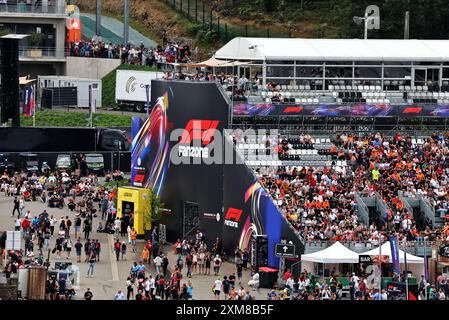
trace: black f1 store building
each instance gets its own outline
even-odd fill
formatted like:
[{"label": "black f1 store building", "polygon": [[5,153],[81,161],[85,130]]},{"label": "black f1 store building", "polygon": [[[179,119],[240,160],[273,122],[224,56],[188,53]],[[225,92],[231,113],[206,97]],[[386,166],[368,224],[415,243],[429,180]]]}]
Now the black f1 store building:
[{"label": "black f1 store building", "polygon": [[[218,147],[220,151],[231,150],[233,159],[239,157],[230,141],[222,136],[229,123],[230,105],[229,100],[221,88],[214,82],[198,82],[153,80],[151,89],[152,109],[150,116],[144,123],[138,118],[133,119],[132,176],[132,184],[137,187],[151,188],[159,195],[166,209],[171,211],[162,218],[167,226],[167,239],[171,241],[184,237],[194,237],[198,227],[205,235],[209,246],[219,237],[228,256],[232,256],[236,248],[245,249],[251,247],[253,235],[266,235],[266,243],[259,248],[262,253],[262,265],[277,267],[280,261],[275,256],[275,245],[282,240],[291,241],[296,245],[296,254],[303,254],[303,245],[287,221],[278,210],[269,196],[254,177],[251,171],[242,161],[229,164],[206,164],[203,158],[198,165],[192,160],[200,154],[218,152],[211,149],[211,138],[216,131],[221,134],[223,144]],[[191,164],[176,164],[172,160],[177,155],[191,159]],[[186,129],[186,133],[176,139],[169,139],[174,129]],[[192,152],[191,144],[196,138],[200,138],[199,153]]]}]

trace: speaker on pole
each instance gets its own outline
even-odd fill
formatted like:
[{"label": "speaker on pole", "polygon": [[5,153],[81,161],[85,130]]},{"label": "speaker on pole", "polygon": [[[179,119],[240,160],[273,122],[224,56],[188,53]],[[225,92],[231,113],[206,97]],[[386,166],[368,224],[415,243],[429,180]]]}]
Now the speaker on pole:
[{"label": "speaker on pole", "polygon": [[19,40],[26,36],[16,35],[7,35],[0,38],[0,45],[2,49],[0,53],[0,101],[1,123],[8,122],[9,119],[12,119],[12,126],[18,127],[20,126],[19,93],[19,68],[18,64],[19,60],[18,44]]}]

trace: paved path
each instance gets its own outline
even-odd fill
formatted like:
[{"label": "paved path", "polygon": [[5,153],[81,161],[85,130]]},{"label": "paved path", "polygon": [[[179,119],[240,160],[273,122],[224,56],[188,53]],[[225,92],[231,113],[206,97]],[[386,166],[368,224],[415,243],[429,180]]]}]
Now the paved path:
[{"label": "paved path", "polygon": [[[101,16],[102,33],[102,37],[105,42],[111,42],[115,44],[123,44],[123,22],[113,18],[105,16]],[[82,32],[83,36],[91,40],[95,34],[96,28],[95,14],[81,13],[82,27]],[[147,48],[154,48],[158,45],[155,41],[141,34],[141,33],[130,27],[129,28],[129,36],[130,42],[134,45],[140,45],[141,40]]]},{"label": "paved path", "polygon": [[[137,254],[131,254],[131,246],[128,244],[128,259],[125,261],[116,261],[112,246],[114,241],[113,236],[102,233],[92,232],[91,238],[100,240],[101,245],[100,262],[95,263],[94,273],[93,277],[86,278],[87,266],[87,262],[76,263],[75,249],[72,249],[71,257],[68,260],[64,251],[60,260],[55,255],[51,254],[50,259],[50,271],[54,266],[56,261],[69,261],[80,267],[80,289],[76,290],[78,299],[82,299],[84,293],[87,288],[91,288],[95,300],[108,300],[113,298],[119,289],[126,293],[126,288],[125,284],[132,262],[139,260],[141,249],[144,245],[143,241],[138,241],[138,247]],[[216,278],[215,276],[193,274],[191,281],[194,289],[193,296],[195,300],[213,299],[211,291],[212,285]],[[14,218],[10,216],[13,208],[13,197],[5,197],[3,193],[0,194],[0,232],[14,229]],[[69,216],[73,223],[75,216],[75,212],[68,211],[67,208],[61,209],[49,208],[43,203],[37,201],[35,202],[26,202],[25,212],[29,210],[33,216],[39,214],[45,209],[51,215],[58,219],[62,216]],[[170,245],[166,245],[161,250],[168,256],[171,268],[175,263],[176,258],[173,254]],[[220,274],[227,275],[236,271],[234,264],[224,262],[222,266]],[[261,288],[260,293],[253,291],[257,299],[265,299],[268,290]],[[245,270],[242,284],[246,289],[249,279],[249,272]],[[154,264],[148,266],[148,272],[154,276],[156,274]],[[99,218],[94,218],[93,230],[97,230]],[[186,273],[186,267],[183,271],[184,278],[182,283],[187,282]],[[50,248],[54,248],[55,236],[51,240]],[[74,240],[74,231],[72,226],[71,236]],[[37,252],[37,245],[35,245],[35,255]],[[84,250],[82,256],[82,261],[84,261]],[[84,244],[83,237],[81,242]]]}]

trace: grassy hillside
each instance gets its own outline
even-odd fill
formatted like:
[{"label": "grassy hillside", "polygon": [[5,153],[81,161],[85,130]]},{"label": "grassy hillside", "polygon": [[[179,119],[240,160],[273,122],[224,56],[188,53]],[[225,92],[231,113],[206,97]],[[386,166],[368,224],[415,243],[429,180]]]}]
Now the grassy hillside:
[{"label": "grassy hillside", "polygon": [[[51,127],[88,127],[90,124],[90,117],[89,113],[72,111],[73,112],[60,111],[45,110],[36,112],[36,126]],[[93,114],[93,127],[130,127],[132,115],[109,114],[99,113]],[[21,126],[33,126],[33,118],[29,117],[21,116]]]},{"label": "grassy hillside", "polygon": [[363,16],[367,6],[376,5],[380,8],[381,29],[370,31],[369,38],[388,38],[401,39],[404,35],[404,18],[406,10],[410,12],[410,38],[421,39],[447,39],[449,32],[449,8],[447,0],[434,0],[428,1],[416,0],[332,0],[217,0],[200,0],[208,5],[221,16],[223,21],[228,21],[234,24],[258,25],[273,28],[280,27],[290,30],[293,36],[306,37],[322,37],[359,38],[363,37],[363,26],[356,25],[353,21],[353,16]]},{"label": "grassy hillside", "polygon": [[132,65],[124,64],[115,69],[102,78],[102,104],[104,108],[111,107],[116,107],[115,97],[116,75],[116,70],[128,70],[151,71],[157,71],[157,69],[153,67],[148,67],[137,65]]}]

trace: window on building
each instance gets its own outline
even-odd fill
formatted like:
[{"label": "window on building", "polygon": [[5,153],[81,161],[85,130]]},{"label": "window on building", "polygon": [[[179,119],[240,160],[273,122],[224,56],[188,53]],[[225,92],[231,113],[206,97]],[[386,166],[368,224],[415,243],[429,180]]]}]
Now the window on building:
[{"label": "window on building", "polygon": [[384,78],[398,78],[402,79],[408,76],[411,76],[411,68],[405,67],[385,67],[384,70]]},{"label": "window on building", "polygon": [[329,78],[352,78],[353,74],[353,70],[352,67],[326,67],[326,77]]},{"label": "window on building", "polygon": [[293,77],[294,75],[294,67],[292,66],[267,66],[267,77]]},{"label": "window on building", "polygon": [[382,71],[381,67],[356,67],[354,71],[354,77],[357,78],[381,78],[382,76]]},{"label": "window on building", "polygon": [[296,77],[301,78],[319,77],[323,77],[323,67],[321,66],[297,66],[296,69]]}]

